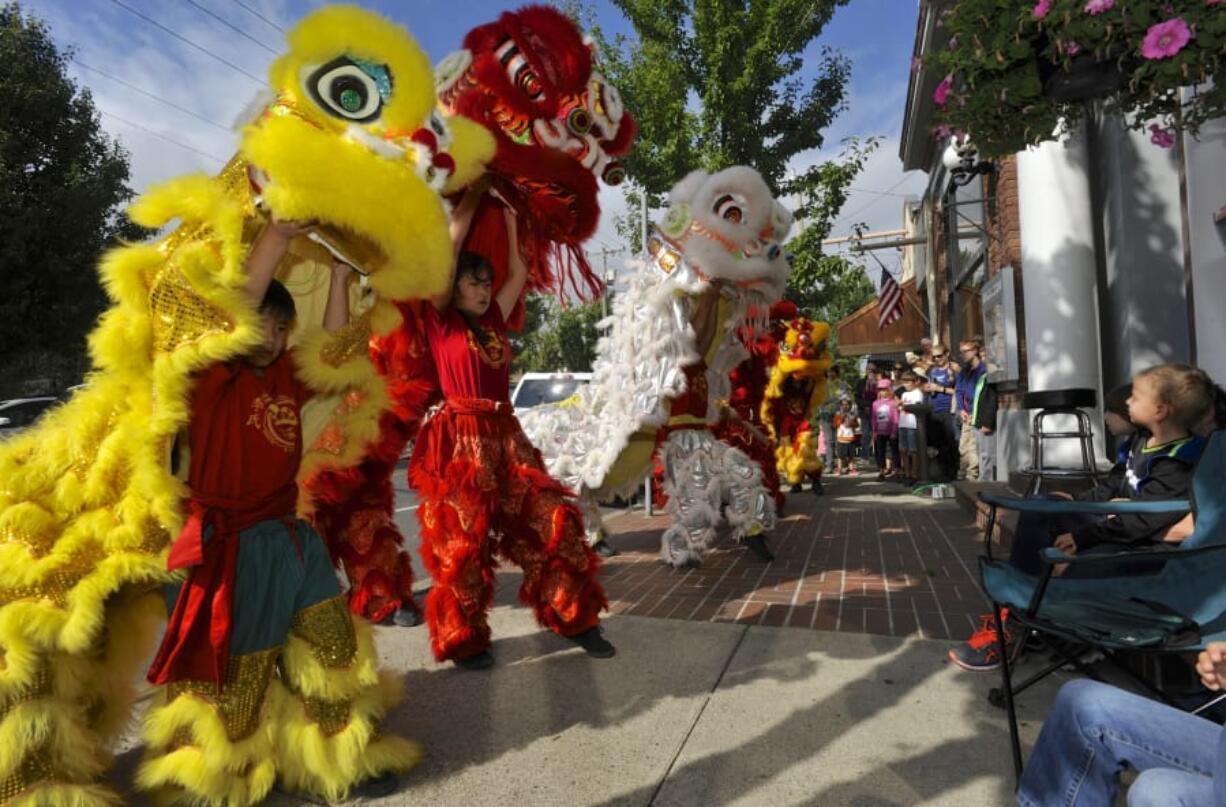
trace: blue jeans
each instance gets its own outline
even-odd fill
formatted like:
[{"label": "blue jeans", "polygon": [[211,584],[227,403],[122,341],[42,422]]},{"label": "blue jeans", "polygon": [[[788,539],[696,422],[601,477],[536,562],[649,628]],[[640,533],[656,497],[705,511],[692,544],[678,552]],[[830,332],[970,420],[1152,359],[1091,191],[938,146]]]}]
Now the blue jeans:
[{"label": "blue jeans", "polygon": [[1209,807],[1226,804],[1226,730],[1212,722],[1096,681],[1075,680],[1062,687],[1051,709],[1024,772],[1016,796],[1021,807],[1109,807],[1119,787],[1118,775],[1126,765],[1142,773],[1128,791],[1128,807]]}]

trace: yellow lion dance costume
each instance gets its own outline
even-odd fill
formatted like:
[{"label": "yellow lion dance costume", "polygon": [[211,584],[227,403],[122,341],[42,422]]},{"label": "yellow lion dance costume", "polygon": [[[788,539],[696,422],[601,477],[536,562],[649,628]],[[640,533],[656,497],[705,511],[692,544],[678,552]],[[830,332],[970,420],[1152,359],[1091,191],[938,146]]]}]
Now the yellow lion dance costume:
[{"label": "yellow lion dance costume", "polygon": [[784,337],[780,340],[778,360],[771,371],[761,409],[761,418],[776,446],[776,461],[779,475],[793,486],[799,486],[807,476],[814,481],[814,491],[819,493],[823,465],[817,451],[817,438],[810,425],[817,411],[825,399],[827,374],[833,364],[833,357],[827,348],[830,331],[828,324],[800,317],[788,323]]},{"label": "yellow lion dance costume", "polygon": [[[317,10],[288,34],[289,51],[272,65],[269,82],[277,96],[242,133],[238,154],[217,178],[186,176],[153,189],[130,208],[132,220],[153,228],[178,217],[180,227],[156,243],[123,247],[106,255],[100,270],[112,303],[89,340],[95,370],[85,388],[31,431],[0,446],[0,772],[0,805],[104,805],[119,801],[102,779],[111,761],[109,747],[130,721],[138,683],[166,614],[162,597],[168,544],[184,523],[185,485],[170,473],[172,445],[188,421],[193,372],[239,356],[261,341],[257,313],[243,295],[245,254],[273,211],[279,218],[316,221],[309,235],[296,238],[277,272],[291,290],[304,289],[339,254],[367,276],[368,289],[351,289],[352,322],[336,334],[309,333],[300,342],[301,375],[321,398],[314,417],[323,428],[306,429],[301,475],[355,461],[373,436],[388,397],[367,356],[370,335],[394,330],[401,320],[391,300],[432,295],[449,282],[451,249],[442,191],[470,183],[494,149],[484,128],[438,115],[428,57],[402,29],[367,11],[341,6]],[[279,780],[282,786],[336,801],[361,779],[412,767],[419,753],[412,743],[378,733],[379,719],[397,697],[395,683],[379,676],[369,624],[352,623],[339,597],[335,607],[300,610],[284,646],[271,653],[231,657],[223,688],[179,682],[156,692],[142,731],[147,753],[136,782],[160,801],[218,805],[257,804]],[[299,299],[302,316],[322,302]]]}]

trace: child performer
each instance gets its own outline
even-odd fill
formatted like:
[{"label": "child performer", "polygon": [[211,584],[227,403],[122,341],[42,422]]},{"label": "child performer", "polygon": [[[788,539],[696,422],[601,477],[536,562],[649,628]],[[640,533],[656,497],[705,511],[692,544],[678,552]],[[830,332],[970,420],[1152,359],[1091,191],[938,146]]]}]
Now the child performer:
[{"label": "child performer", "polygon": [[[303,445],[300,410],[311,394],[296,374],[293,352],[284,349],[295,315],[294,299],[272,275],[300,225],[272,220],[254,244],[247,260],[246,295],[261,315],[266,337],[243,358],[208,367],[195,381],[187,439],[188,520],[169,553],[168,568],[189,570],[185,581],[166,591],[172,611],[166,634],[148,675],[151,683],[165,685],[145,722],[146,757],[136,775],[139,788],[156,792],[160,801],[239,805],[259,803],[278,779],[283,787],[337,801],[356,788],[361,796],[387,795],[398,785],[394,772],[410,769],[419,755],[414,745],[378,732],[386,702],[369,627],[356,628],[341,593],[327,549],[313,527],[295,516],[298,471]],[[348,266],[335,264],[323,325],[333,332],[348,322]]]},{"label": "child performer", "polygon": [[[582,515],[561,484],[548,475],[538,450],[525,438],[509,401],[510,346],[505,325],[523,290],[528,270],[518,245],[516,217],[507,209],[505,215],[510,254],[508,277],[496,294],[492,294],[493,270],[481,256],[466,252],[458,255],[453,288],[424,307],[424,327],[444,398],[441,410],[423,425],[410,462],[410,482],[421,494],[422,558],[435,583],[427,598],[425,615],[435,656],[468,669],[484,669],[493,664],[487,615],[493,596],[495,554],[522,567],[521,600],[532,607],[540,624],[578,643],[591,657],[613,657],[615,648],[600,635],[599,613],[608,603],[596,578],[599,560],[584,539]],[[453,237],[457,252],[481,194],[471,190],[453,217]]]}]

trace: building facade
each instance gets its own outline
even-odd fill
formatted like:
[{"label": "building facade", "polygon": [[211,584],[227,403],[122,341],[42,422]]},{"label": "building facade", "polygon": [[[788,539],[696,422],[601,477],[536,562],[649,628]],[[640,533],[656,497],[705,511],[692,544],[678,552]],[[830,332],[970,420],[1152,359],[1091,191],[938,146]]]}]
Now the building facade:
[{"label": "building facade", "polygon": [[[932,94],[942,77],[922,66],[911,74],[900,151],[905,170],[924,170],[930,178],[923,199],[908,216],[924,220],[914,228],[926,235],[923,276],[916,277],[935,339],[951,345],[974,334],[987,338],[990,369],[1003,396],[998,468],[1015,472],[1029,461],[1030,414],[1020,407],[1024,392],[1090,387],[1102,395],[1145,367],[1169,360],[1201,365],[1220,383],[1226,382],[1226,136],[1226,119],[1204,126],[1198,139],[1181,135],[1173,149],[1157,148],[1148,138],[1094,107],[1067,137],[988,164],[969,157],[960,165],[949,144],[933,135],[936,110]],[[949,0],[922,0],[914,50],[917,59],[948,43],[938,20]],[[1100,457],[1107,454],[1100,413],[1095,420]],[[1074,445],[1061,458],[1074,464]]]}]

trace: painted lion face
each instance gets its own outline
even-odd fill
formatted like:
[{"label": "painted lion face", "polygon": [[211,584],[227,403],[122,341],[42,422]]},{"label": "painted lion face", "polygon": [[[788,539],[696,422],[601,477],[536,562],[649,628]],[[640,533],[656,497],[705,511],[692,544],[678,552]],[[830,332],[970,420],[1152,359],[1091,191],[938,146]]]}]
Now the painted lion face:
[{"label": "painted lion face", "polygon": [[833,357],[828,348],[830,329],[828,323],[811,321],[803,317],[798,317],[789,323],[785,334],[779,345],[779,355],[777,365],[780,372],[800,378],[824,378],[833,364]]},{"label": "painted lion face", "polygon": [[490,129],[498,140],[498,152],[490,168],[522,203],[538,212],[549,223],[551,240],[575,242],[587,238],[597,225],[597,179],[614,186],[625,179],[625,169],[616,157],[628,152],[636,130],[633,118],[624,108],[619,92],[594,69],[593,49],[566,15],[545,6],[530,6],[503,14],[494,22],[474,29],[464,39],[464,49],[445,58],[436,69],[437,92],[443,108],[476,121]]},{"label": "painted lion face", "polygon": [[736,166],[711,174],[698,170],[686,176],[670,191],[670,207],[659,226],[660,238],[653,238],[648,245],[649,250],[674,249],[683,255],[690,266],[705,280],[728,282],[757,293],[768,302],[780,298],[791,269],[781,246],[792,224],[792,216],[772,195],[764,179],[752,167]]},{"label": "painted lion face", "polygon": [[264,206],[280,218],[317,221],[314,235],[348,254],[358,255],[376,291],[394,299],[427,296],[442,290],[447,282],[451,248],[442,193],[478,177],[493,151],[493,141],[480,126],[436,112],[430,65],[424,52],[402,28],[371,12],[349,6],[331,6],[308,15],[287,34],[289,51],[271,65],[269,79],[275,98],[243,132],[239,155],[248,163],[252,189]]}]

